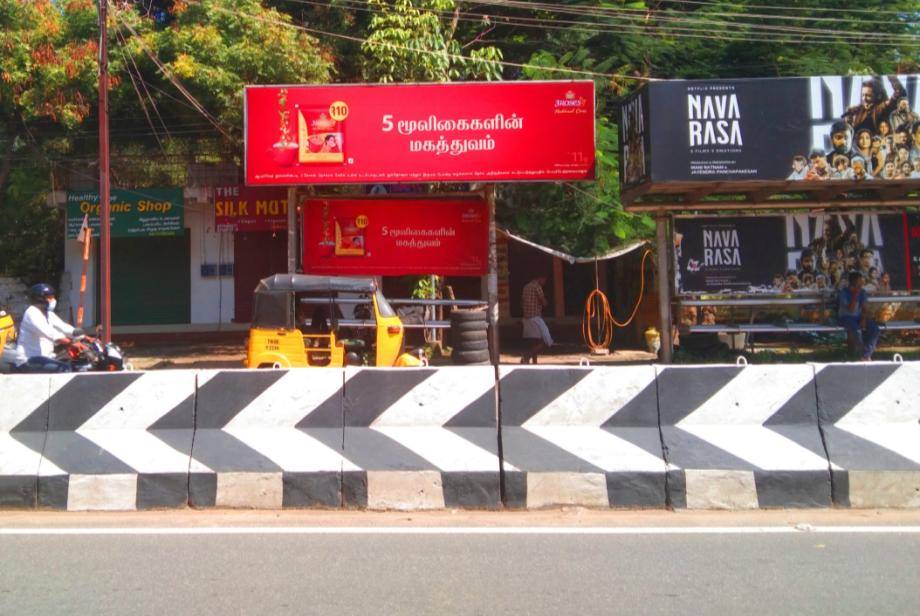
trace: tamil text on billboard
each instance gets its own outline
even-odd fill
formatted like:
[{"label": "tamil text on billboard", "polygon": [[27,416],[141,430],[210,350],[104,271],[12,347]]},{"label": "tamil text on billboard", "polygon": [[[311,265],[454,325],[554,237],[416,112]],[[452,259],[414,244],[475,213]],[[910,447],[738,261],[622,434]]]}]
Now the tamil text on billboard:
[{"label": "tamil text on billboard", "polygon": [[487,272],[488,210],[484,201],[467,199],[408,199],[404,200],[314,199],[306,201],[304,208],[304,234],[303,265],[305,273],[339,275],[415,275],[432,274],[466,276],[481,276]]},{"label": "tamil text on billboard", "polygon": [[594,123],[594,86],[592,81],[568,81],[560,82],[519,82],[317,86],[252,86],[245,89],[245,176],[247,185],[340,184],[586,180],[594,178],[595,158]]}]

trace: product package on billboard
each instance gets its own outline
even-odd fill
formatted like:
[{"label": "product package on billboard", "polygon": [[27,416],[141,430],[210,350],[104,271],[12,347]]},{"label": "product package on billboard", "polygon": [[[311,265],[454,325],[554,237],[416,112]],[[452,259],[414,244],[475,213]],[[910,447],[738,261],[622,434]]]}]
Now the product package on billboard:
[{"label": "product package on billboard", "polygon": [[329,106],[321,108],[299,108],[297,112],[298,119],[299,163],[341,163],[345,161],[344,148],[344,120],[340,121],[329,116]]},{"label": "product package on billboard", "polygon": [[308,200],[304,205],[304,241],[303,266],[306,273],[325,275],[411,275],[434,274],[462,276],[482,276],[487,270],[488,212],[484,201],[469,199],[372,199],[330,198]]},{"label": "product package on billboard", "polygon": [[381,185],[427,184],[432,182],[573,181],[593,179],[596,165],[594,83],[590,81],[493,82],[272,86],[247,86],[244,92],[244,160],[246,185],[352,184]]},{"label": "product package on billboard", "polygon": [[[890,76],[842,76],[704,81],[662,81],[649,83],[640,93],[626,100],[620,110],[621,164],[621,181],[626,189],[646,180],[656,185],[672,182],[817,181],[920,181],[920,75],[894,75]],[[647,158],[649,169],[643,167]]]}]

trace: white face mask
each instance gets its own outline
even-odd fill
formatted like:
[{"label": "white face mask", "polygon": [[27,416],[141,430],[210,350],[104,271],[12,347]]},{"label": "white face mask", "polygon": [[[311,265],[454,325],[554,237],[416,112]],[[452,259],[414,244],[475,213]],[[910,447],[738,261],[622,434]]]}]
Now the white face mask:
[{"label": "white face mask", "polygon": [[52,300],[48,300],[48,311],[52,311],[52,313],[55,309],[57,304],[56,299],[50,299]]}]

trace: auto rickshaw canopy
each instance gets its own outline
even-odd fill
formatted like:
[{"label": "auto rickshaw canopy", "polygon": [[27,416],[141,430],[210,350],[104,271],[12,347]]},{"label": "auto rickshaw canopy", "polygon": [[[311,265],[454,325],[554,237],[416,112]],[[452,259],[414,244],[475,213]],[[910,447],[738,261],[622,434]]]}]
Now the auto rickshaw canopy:
[{"label": "auto rickshaw canopy", "polygon": [[342,292],[375,294],[378,288],[374,278],[352,278],[295,274],[275,274],[260,281],[255,290],[252,327],[295,329],[295,308],[293,298],[296,293],[327,293],[332,294]]}]

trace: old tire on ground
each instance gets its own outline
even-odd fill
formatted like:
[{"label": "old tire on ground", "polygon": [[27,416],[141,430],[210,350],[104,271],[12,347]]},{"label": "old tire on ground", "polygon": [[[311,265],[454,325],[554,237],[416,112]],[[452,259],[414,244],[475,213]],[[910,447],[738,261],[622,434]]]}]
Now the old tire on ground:
[{"label": "old tire on ground", "polygon": [[476,342],[488,340],[488,335],[487,328],[484,329],[475,329],[469,330],[463,329],[455,330],[452,335],[454,342],[454,346],[462,346],[469,342]]},{"label": "old tire on ground", "polygon": [[470,332],[475,331],[482,332],[488,330],[488,323],[485,321],[465,321],[461,322],[451,322],[451,332]]},{"label": "old tire on ground", "polygon": [[452,354],[452,359],[455,364],[472,364],[489,363],[490,359],[490,355],[488,350],[481,350],[459,351],[455,349]]},{"label": "old tire on ground", "polygon": [[480,351],[489,349],[489,343],[487,339],[482,340],[466,341],[454,345],[454,352]]},{"label": "old tire on ground", "polygon": [[487,321],[487,313],[485,309],[463,310],[465,309],[455,309],[450,312],[450,318],[451,322]]}]

